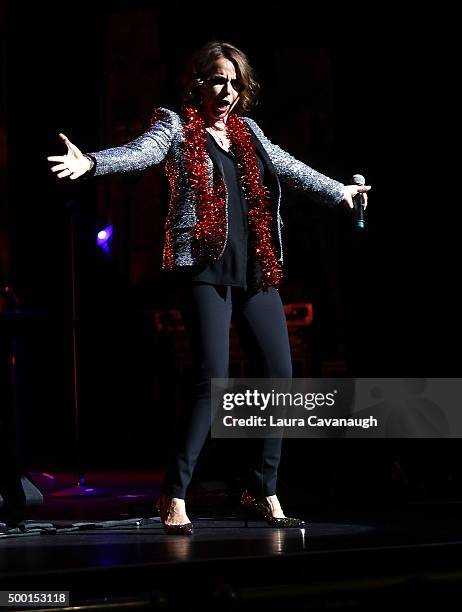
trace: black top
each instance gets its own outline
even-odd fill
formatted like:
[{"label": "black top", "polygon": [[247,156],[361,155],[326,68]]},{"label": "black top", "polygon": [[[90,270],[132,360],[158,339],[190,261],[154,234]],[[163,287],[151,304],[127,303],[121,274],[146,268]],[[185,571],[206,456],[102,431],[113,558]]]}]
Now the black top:
[{"label": "black top", "polygon": [[[204,282],[210,284],[236,286],[245,288],[254,287],[257,279],[261,277],[259,264],[256,260],[251,258],[248,253],[248,205],[242,188],[234,155],[220,147],[213,137],[207,131],[207,137],[215,148],[222,164],[225,183],[228,194],[228,235],[225,249],[221,257],[211,265],[192,267],[191,280]],[[264,165],[257,150],[257,161],[262,177],[264,172]]]}]

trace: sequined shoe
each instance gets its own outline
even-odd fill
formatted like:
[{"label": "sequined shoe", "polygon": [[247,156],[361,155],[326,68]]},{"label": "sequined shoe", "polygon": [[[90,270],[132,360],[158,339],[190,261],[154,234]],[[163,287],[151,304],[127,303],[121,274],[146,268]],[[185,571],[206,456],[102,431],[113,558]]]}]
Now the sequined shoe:
[{"label": "sequined shoe", "polygon": [[[271,506],[266,498],[267,497],[255,497],[246,489],[244,489],[241,495],[240,502],[241,506],[247,510],[250,510],[264,519],[270,527],[279,528],[291,528],[304,527],[306,522],[301,519],[287,517],[277,518],[273,516]],[[246,520],[246,527],[248,523],[248,517]]]},{"label": "sequined shoe", "polygon": [[191,522],[180,524],[166,524],[170,513],[171,512],[172,498],[162,494],[156,505],[161,521],[163,524],[166,534],[171,535],[187,535],[189,536],[193,534],[193,526]]}]

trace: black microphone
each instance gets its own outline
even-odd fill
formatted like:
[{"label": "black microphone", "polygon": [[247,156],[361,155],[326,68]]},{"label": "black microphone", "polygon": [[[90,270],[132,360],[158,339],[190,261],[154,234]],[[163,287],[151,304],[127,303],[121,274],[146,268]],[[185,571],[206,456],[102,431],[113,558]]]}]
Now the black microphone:
[{"label": "black microphone", "polygon": [[[353,197],[353,201],[355,208],[355,226],[359,229],[365,229],[365,213],[363,203],[363,193],[359,193]],[[355,174],[352,178],[352,184],[361,186],[365,185],[365,177],[359,174]]]}]

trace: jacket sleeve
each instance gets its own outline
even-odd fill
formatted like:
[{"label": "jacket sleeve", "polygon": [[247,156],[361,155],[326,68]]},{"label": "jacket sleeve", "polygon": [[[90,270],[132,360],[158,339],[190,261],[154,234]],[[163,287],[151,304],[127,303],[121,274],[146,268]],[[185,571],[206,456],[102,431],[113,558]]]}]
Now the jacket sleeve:
[{"label": "jacket sleeve", "polygon": [[322,174],[300,161],[278,146],[272,143],[265,135],[259,126],[251,119],[247,117],[245,119],[261,142],[275,167],[277,173],[281,180],[291,187],[305,191],[310,194],[313,198],[324,204],[333,205],[339,204],[343,198],[345,185]]},{"label": "jacket sleeve", "polygon": [[180,123],[178,115],[168,109],[158,107],[152,116],[157,119],[153,122],[152,127],[135,139],[124,145],[95,152],[88,153],[95,160],[94,176],[116,173],[123,173],[143,170],[164,160],[168,152],[176,131]]}]

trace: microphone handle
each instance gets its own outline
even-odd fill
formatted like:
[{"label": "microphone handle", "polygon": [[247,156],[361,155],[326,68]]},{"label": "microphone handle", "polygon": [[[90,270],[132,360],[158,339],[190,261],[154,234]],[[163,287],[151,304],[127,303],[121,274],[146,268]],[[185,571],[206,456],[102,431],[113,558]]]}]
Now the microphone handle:
[{"label": "microphone handle", "polygon": [[359,229],[365,229],[365,221],[364,208],[362,203],[363,197],[361,193],[359,193],[353,197],[353,202],[355,206],[355,226]]}]

